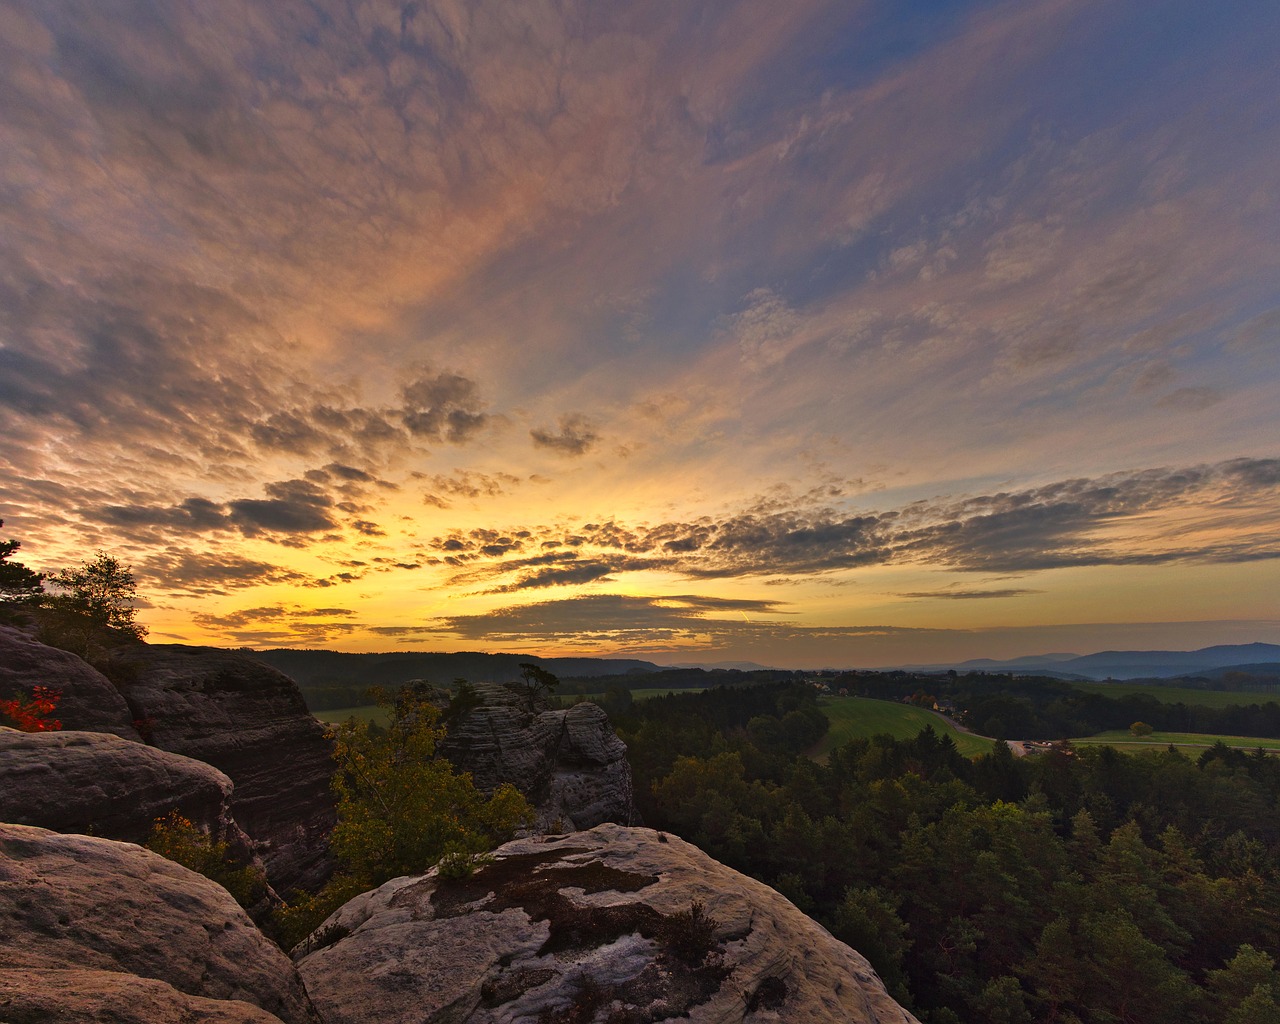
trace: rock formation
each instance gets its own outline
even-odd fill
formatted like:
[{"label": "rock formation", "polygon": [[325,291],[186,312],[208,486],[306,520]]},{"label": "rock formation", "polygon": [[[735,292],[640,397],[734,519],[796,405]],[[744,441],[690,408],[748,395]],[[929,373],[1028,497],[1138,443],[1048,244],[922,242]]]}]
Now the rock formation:
[{"label": "rock formation", "polygon": [[134,716],[124,698],[104,675],[73,654],[43,644],[14,628],[0,625],[0,700],[30,696],[35,686],[46,686],[60,691],[61,699],[56,715],[66,729],[110,733],[133,740],[139,739],[139,734],[133,724]]},{"label": "rock formation", "polygon": [[279,1018],[247,1002],[236,1000],[216,1000],[188,995],[161,981],[106,971],[67,969],[44,970],[0,970],[0,1006],[5,1024],[49,1024],[53,1022],[108,1021],[112,1024],[173,1024],[178,1021],[205,1024],[282,1024]]},{"label": "rock formation", "polygon": [[280,672],[236,653],[212,648],[141,644],[118,651],[110,669],[128,703],[147,743],[215,766],[233,780],[232,812],[237,822],[255,840],[273,886],[284,895],[294,888],[318,889],[333,868],[325,844],[334,823],[334,802],[329,787],[333,766],[323,726],[311,716],[294,682]]},{"label": "rock formation", "polygon": [[436,873],[395,880],[344,905],[300,950],[299,971],[325,1024],[362,1024],[366,1021],[467,1024],[608,1020],[638,1024],[686,1016],[693,1022],[769,1021],[915,1024],[915,1019],[891,999],[865,959],[838,941],[772,889],[723,866],[684,841],[648,830],[607,824],[576,835],[522,839],[498,849],[495,861],[464,881],[444,881]]},{"label": "rock formation", "polygon": [[26,733],[0,727],[0,821],[34,826],[66,833],[91,833],[103,838],[139,843],[146,841],[156,819],[176,810],[209,833],[213,840],[226,842],[240,855],[249,855],[252,845],[231,814],[232,780],[211,765],[106,733],[70,731]]},{"label": "rock formation", "polygon": [[[109,1003],[148,1000],[158,1007],[202,1000],[243,1001],[268,1012],[235,1017],[236,1007],[228,1002],[223,1019],[271,1021],[271,1014],[287,1024],[312,1024],[316,1018],[290,961],[262,935],[224,889],[201,876],[134,845],[90,837],[63,835],[23,825],[0,824],[0,982],[30,1020],[51,1020],[57,1008],[79,1004],[94,1010],[77,1019],[104,1019],[100,1009]],[[161,982],[163,986],[140,984],[130,976]],[[43,980],[47,985],[44,1001],[36,988]],[[115,978],[94,977],[96,971],[119,976]]]},{"label": "rock formation", "polygon": [[635,817],[631,774],[624,745],[614,733],[604,712],[595,704],[583,703],[565,710],[550,710],[547,704],[504,686],[480,683],[474,688],[483,702],[449,724],[449,734],[437,751],[460,771],[470,772],[478,787],[490,792],[502,782],[511,782],[523,792],[537,810],[539,831],[563,832],[590,828],[605,822],[631,824]]}]

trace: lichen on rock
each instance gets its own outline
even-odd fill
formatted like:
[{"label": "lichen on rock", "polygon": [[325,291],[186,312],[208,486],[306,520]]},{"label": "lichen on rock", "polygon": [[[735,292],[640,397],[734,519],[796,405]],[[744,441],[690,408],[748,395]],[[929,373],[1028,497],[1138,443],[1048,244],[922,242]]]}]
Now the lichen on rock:
[{"label": "lichen on rock", "polygon": [[677,1017],[706,1022],[748,1021],[849,1022],[856,1024],[911,1024],[915,1020],[891,999],[866,960],[838,941],[773,890],[714,861],[688,843],[644,829],[605,824],[585,832],[517,840],[496,850],[494,861],[467,879],[446,882],[435,872],[391,882],[348,903],[325,923],[343,937],[322,947],[299,950],[299,970],[321,1015],[330,1024],[350,1024],[371,1019],[419,1024],[600,1024],[645,1024]]}]

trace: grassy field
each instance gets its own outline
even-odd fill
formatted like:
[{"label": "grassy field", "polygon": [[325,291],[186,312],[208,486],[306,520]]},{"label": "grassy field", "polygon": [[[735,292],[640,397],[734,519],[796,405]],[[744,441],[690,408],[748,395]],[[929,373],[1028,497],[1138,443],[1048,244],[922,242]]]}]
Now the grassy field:
[{"label": "grassy field", "polygon": [[1118,749],[1133,750],[1166,747],[1170,744],[1192,751],[1198,751],[1213,746],[1219,739],[1229,747],[1251,750],[1261,747],[1266,750],[1280,752],[1280,740],[1251,737],[1223,736],[1208,734],[1165,732],[1156,732],[1139,740],[1135,738],[1126,730],[1114,730],[1087,737],[1071,739],[1071,743],[1076,746],[1091,745],[1110,745]]},{"label": "grassy field", "polygon": [[869,738],[878,734],[888,734],[897,739],[912,738],[930,724],[937,733],[951,736],[962,756],[973,757],[990,751],[994,745],[991,740],[963,733],[941,717],[923,709],[893,702],[856,697],[829,697],[821,700],[819,705],[831,724],[828,733],[810,752],[810,756],[822,761],[832,749],[856,738]]},{"label": "grassy field", "polygon": [[1133,694],[1149,695],[1162,703],[1181,703],[1191,706],[1195,705],[1218,708],[1232,706],[1280,702],[1280,694],[1256,691],[1231,692],[1121,683],[1073,683],[1072,685],[1084,691],[1112,698],[1117,698]]}]

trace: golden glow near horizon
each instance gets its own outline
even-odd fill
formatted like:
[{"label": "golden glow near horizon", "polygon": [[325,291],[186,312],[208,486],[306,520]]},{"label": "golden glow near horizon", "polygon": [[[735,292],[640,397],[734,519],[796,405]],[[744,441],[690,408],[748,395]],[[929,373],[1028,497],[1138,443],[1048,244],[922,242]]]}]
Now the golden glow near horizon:
[{"label": "golden glow near horizon", "polygon": [[1280,10],[1231,1],[1225,13],[1171,0],[948,4],[928,14],[815,0],[779,7],[744,0],[648,6],[366,3],[258,10],[179,2],[145,15],[123,5],[27,2],[0,10],[0,515],[28,565],[56,570],[103,548],[134,564],[153,640],[226,645],[527,651],[808,666],[885,664],[1066,651],[1280,640],[1280,175],[1276,168],[1280,73],[1265,42],[1280,29]]}]

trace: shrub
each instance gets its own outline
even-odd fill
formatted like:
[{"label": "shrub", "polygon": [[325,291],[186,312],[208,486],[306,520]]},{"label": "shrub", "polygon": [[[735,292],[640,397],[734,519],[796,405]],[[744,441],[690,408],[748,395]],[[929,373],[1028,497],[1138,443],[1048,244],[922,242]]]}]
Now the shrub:
[{"label": "shrub", "polygon": [[226,843],[214,840],[187,818],[174,809],[166,816],[157,819],[145,845],[147,849],[201,874],[220,885],[243,907],[248,908],[259,902],[266,893],[266,879],[261,870],[251,865],[239,865],[232,856]]},{"label": "shrub", "polygon": [[718,922],[705,912],[705,906],[701,901],[693,900],[689,909],[667,916],[663,922],[659,938],[678,959],[690,966],[696,967],[702,964],[715,948],[715,933],[719,926]]},{"label": "shrub", "polygon": [[21,696],[5,701],[0,701],[0,724],[5,724],[25,732],[57,731],[62,729],[61,721],[52,717],[61,698],[61,691],[42,686],[35,686],[29,699]]}]

